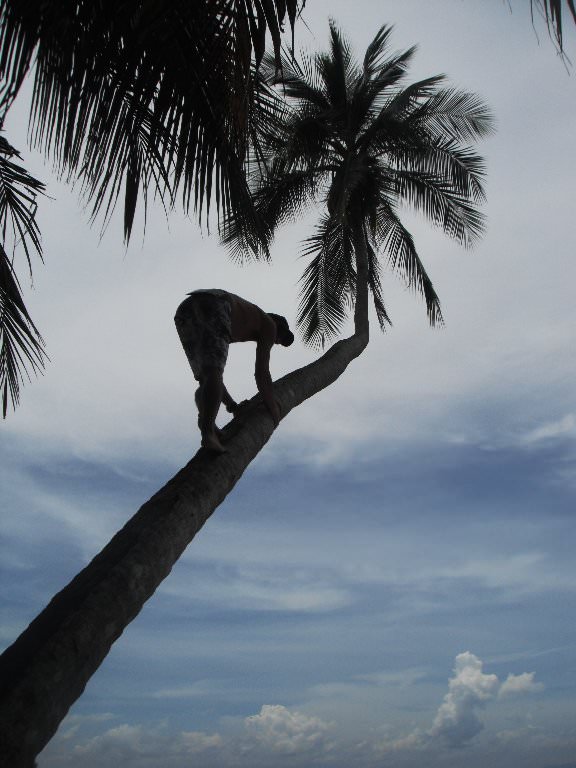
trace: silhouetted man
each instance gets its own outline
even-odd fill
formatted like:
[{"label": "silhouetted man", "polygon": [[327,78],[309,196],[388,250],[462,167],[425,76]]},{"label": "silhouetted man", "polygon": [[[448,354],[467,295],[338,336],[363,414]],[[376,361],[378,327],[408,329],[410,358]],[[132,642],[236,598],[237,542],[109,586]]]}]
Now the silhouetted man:
[{"label": "silhouetted man", "polygon": [[189,294],[176,311],[175,324],[194,376],[199,383],[195,398],[199,413],[198,422],[202,437],[201,446],[217,452],[224,452],[215,422],[222,401],[228,412],[234,413],[240,408],[227,391],[223,381],[223,373],[227,359],[228,347],[231,342],[255,341],[257,345],[256,352],[255,377],[257,386],[276,426],[280,417],[278,405],[274,397],[272,381],[269,369],[270,350],[275,343],[289,347],[295,340],[284,317],[271,313],[266,313],[257,306],[236,295],[220,289],[202,289]]}]

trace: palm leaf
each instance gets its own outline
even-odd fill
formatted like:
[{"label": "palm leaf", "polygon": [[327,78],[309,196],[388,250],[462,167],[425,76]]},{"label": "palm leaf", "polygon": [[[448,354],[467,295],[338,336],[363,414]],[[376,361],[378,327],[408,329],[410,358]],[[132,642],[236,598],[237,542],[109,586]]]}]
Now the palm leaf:
[{"label": "palm leaf", "polygon": [[[8,236],[12,236],[15,242],[23,247],[30,271],[32,266],[31,257],[31,247],[41,256],[40,234],[35,217],[37,196],[44,191],[44,185],[28,173],[24,167],[13,162],[6,153],[5,149],[0,154],[0,231],[4,242]],[[9,147],[9,151],[14,149],[4,140],[5,145]]]},{"label": "palm leaf", "polygon": [[31,371],[37,373],[43,368],[46,357],[43,340],[33,323],[24,304],[16,273],[6,251],[5,244],[9,239],[14,248],[20,247],[24,250],[30,274],[32,270],[31,254],[33,250],[42,258],[40,235],[35,217],[37,196],[44,192],[44,185],[28,173],[24,167],[13,162],[10,158],[20,155],[4,138],[0,137],[0,242],[0,388],[3,416],[6,416],[9,400],[14,408],[19,401],[20,387],[26,376],[29,380]]},{"label": "palm leaf", "polygon": [[270,54],[264,56],[260,70],[263,80],[270,85],[280,84],[282,96],[289,100],[306,105],[307,108],[314,107],[324,111],[330,109],[330,102],[322,86],[323,82],[314,65],[314,60],[307,56],[303,57],[301,64],[286,51],[282,51],[279,67],[275,57]]},{"label": "palm leaf", "polygon": [[[384,153],[392,148],[396,149],[407,143],[413,145],[419,136],[416,130],[408,131],[406,120],[425,97],[431,95],[438,84],[443,81],[444,76],[438,75],[419,81],[399,90],[393,91],[387,95],[377,113],[370,119],[359,133],[357,141],[359,148],[365,151]],[[387,94],[384,90],[382,97]]]},{"label": "palm leaf", "polygon": [[0,242],[0,388],[3,417],[6,417],[9,401],[14,409],[19,402],[21,385],[26,378],[30,379],[30,372],[39,373],[43,368],[47,357],[44,350],[44,342],[32,321],[23,301],[19,284],[11,263],[2,244]]},{"label": "palm leaf", "polygon": [[352,60],[350,44],[338,28],[334,21],[330,19],[330,53],[319,54],[315,57],[316,67],[323,84],[323,90],[332,108],[337,108],[346,114],[353,84],[360,74],[359,68]]},{"label": "palm leaf", "polygon": [[439,227],[448,235],[467,247],[471,247],[481,236],[484,230],[484,218],[474,205],[469,202],[470,196],[458,190],[445,176],[429,174],[425,172],[397,169],[394,174],[397,196],[425,215],[430,222]]},{"label": "palm leaf", "polygon": [[[3,79],[0,85],[0,108],[6,110],[30,67],[33,54],[36,60],[33,106],[33,139],[55,162],[59,172],[71,177],[92,171],[86,188],[95,201],[95,209],[110,213],[124,186],[125,232],[129,237],[134,218],[135,202],[150,185],[170,200],[176,190],[166,187],[166,177],[174,171],[175,187],[181,189],[185,207],[193,205],[199,217],[209,216],[209,203],[214,198],[219,213],[251,203],[241,179],[250,123],[254,65],[261,61],[266,33],[270,33],[279,62],[282,24],[287,16],[292,27],[302,0],[172,0],[166,4],[151,0],[124,0],[96,5],[88,0],[47,0],[40,5],[33,0],[6,0],[0,7]],[[99,160],[100,186],[90,161],[95,155]],[[119,131],[129,132],[123,144],[118,138]]]},{"label": "palm leaf", "polygon": [[423,126],[426,131],[435,138],[444,139],[450,137],[457,141],[467,142],[476,140],[494,132],[494,118],[492,113],[484,102],[477,94],[466,92],[453,88],[439,90],[419,105],[410,119]]},{"label": "palm leaf", "polygon": [[381,269],[378,257],[377,250],[369,237],[366,237],[366,249],[368,264],[368,286],[372,297],[380,329],[384,331],[388,325],[393,325],[387,312],[384,301],[381,279]]},{"label": "palm leaf", "polygon": [[[532,16],[535,8],[542,14],[546,22],[549,31],[554,37],[560,52],[564,53],[563,40],[563,9],[562,0],[530,0],[530,4]],[[576,23],[576,5],[574,0],[565,0],[566,8],[570,11],[574,23]]]},{"label": "palm leaf", "polygon": [[387,67],[383,60],[393,28],[390,26],[383,25],[378,31],[372,42],[368,45],[363,62],[363,68],[364,80],[367,81],[379,74],[380,70]]},{"label": "palm leaf", "polygon": [[427,273],[417,253],[412,236],[405,228],[394,211],[390,206],[382,206],[378,213],[376,235],[378,246],[386,251],[392,269],[398,271],[407,283],[408,287],[422,295],[425,301],[428,317],[431,326],[442,325],[443,321],[439,298]]},{"label": "palm leaf", "polygon": [[342,223],[329,216],[322,216],[315,233],[305,241],[303,257],[313,257],[301,278],[300,302],[297,319],[305,343],[315,348],[323,348],[327,340],[337,335],[346,316],[355,281],[352,265],[353,248],[351,234]]}]

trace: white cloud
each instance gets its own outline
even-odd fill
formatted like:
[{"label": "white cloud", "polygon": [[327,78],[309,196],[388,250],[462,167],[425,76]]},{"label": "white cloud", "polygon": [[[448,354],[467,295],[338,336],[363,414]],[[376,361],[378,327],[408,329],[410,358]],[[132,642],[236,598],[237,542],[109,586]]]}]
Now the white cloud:
[{"label": "white cloud", "polygon": [[182,732],[180,736],[180,740],[186,752],[193,754],[215,748],[220,748],[223,744],[222,738],[218,733],[211,734],[207,734],[203,732],[194,731]]},{"label": "white cloud", "polygon": [[437,713],[429,735],[434,739],[439,738],[451,746],[463,746],[482,730],[483,725],[477,714],[497,692],[499,684],[496,674],[485,674],[482,670],[482,662],[471,652],[463,652],[456,657],[453,677],[449,680],[449,690]]},{"label": "white cloud", "polygon": [[[445,749],[466,747],[483,730],[482,712],[492,702],[504,696],[532,694],[544,687],[535,681],[534,673],[509,674],[502,683],[496,674],[484,672],[482,660],[468,650],[455,657],[453,674],[448,683],[448,689],[429,729],[418,727],[398,738],[389,737],[384,741],[376,741],[376,733],[382,733],[382,727],[367,730],[361,739],[347,728],[345,709],[334,718],[338,725],[320,716],[274,704],[263,705],[258,713],[241,719],[227,718],[219,730],[211,733],[193,730],[171,731],[168,722],[149,725],[120,724],[94,735],[94,726],[112,718],[111,714],[69,717],[59,733],[42,755],[41,768],[71,768],[81,761],[84,768],[98,768],[111,763],[133,768],[161,764],[167,768],[188,768],[192,756],[208,768],[284,765],[284,759],[294,766],[307,766],[318,763],[340,766],[351,764],[360,756],[367,766],[376,768],[385,754],[394,752],[399,760],[398,765],[413,765],[420,754],[440,759]],[[403,686],[422,681],[422,670],[413,669],[402,676],[389,674],[359,676],[359,681],[377,690],[383,685]],[[334,699],[344,699],[349,692],[343,687],[332,686],[325,691],[314,691],[321,699],[323,692]],[[504,744],[516,740],[512,731],[497,731],[498,742]],[[158,692],[167,697],[190,692],[183,690]],[[431,761],[431,765],[445,764]]]},{"label": "white cloud", "polygon": [[492,588],[504,588],[509,587],[534,589],[537,585],[544,589],[546,581],[542,567],[545,561],[545,556],[539,552],[525,552],[527,553],[508,554],[501,556],[494,556],[484,559],[469,559],[437,570],[436,577],[454,579],[470,579]]},{"label": "white cloud", "polygon": [[94,737],[84,744],[76,745],[74,751],[77,756],[88,757],[98,754],[105,755],[119,759],[146,752],[146,743],[149,739],[149,733],[141,725],[133,726],[126,724],[122,724],[104,732],[104,733]]},{"label": "white cloud", "polygon": [[340,609],[349,603],[350,599],[346,591],[335,588],[320,587],[285,589],[271,585],[259,585],[254,584],[239,584],[236,605],[243,607],[251,607],[257,610],[270,610],[291,612],[295,611],[310,612],[323,612]]},{"label": "white cloud", "polygon": [[208,734],[200,731],[184,731],[177,733],[170,732],[165,722],[151,726],[142,724],[134,725],[123,723],[90,738],[78,736],[78,729],[95,722],[95,718],[69,718],[73,728],[60,733],[42,754],[40,764],[49,768],[63,768],[67,766],[75,766],[81,763],[84,768],[100,768],[109,764],[139,768],[143,765],[159,765],[177,768],[190,764],[190,756],[202,753],[209,756],[223,747],[223,740],[219,733]]},{"label": "white cloud", "polygon": [[572,412],[557,420],[545,423],[527,432],[523,437],[523,442],[528,444],[570,436],[576,436],[576,417]]},{"label": "white cloud", "polygon": [[535,672],[526,672],[519,675],[509,674],[507,678],[502,684],[498,693],[499,697],[537,692],[543,689],[543,684],[534,681]]},{"label": "white cloud", "polygon": [[186,699],[204,697],[214,691],[213,688],[209,681],[199,681],[193,685],[174,688],[166,688],[158,690],[152,694],[152,698],[165,699]]},{"label": "white cloud", "polygon": [[534,682],[534,673],[510,674],[502,684],[496,674],[486,674],[483,670],[483,662],[473,653],[466,651],[456,656],[453,674],[449,681],[448,690],[429,730],[416,729],[404,737],[384,741],[378,746],[382,752],[395,751],[403,751],[443,746],[458,748],[468,745],[485,727],[480,715],[490,701],[500,697],[515,694],[519,695],[537,692],[543,688],[542,684]]},{"label": "white cloud", "polygon": [[292,711],[281,705],[263,705],[259,714],[246,718],[245,725],[248,732],[259,746],[272,752],[285,754],[306,753],[317,750],[325,750],[328,746],[326,739],[331,726],[319,718]]},{"label": "white cloud", "polygon": [[69,768],[81,762],[84,768],[98,768],[110,764],[140,768],[144,765],[160,765],[172,768],[188,768],[191,755],[203,765],[217,766],[267,764],[271,757],[279,759],[284,756],[292,761],[301,758],[306,761],[330,753],[331,747],[327,737],[333,726],[318,717],[308,715],[280,705],[263,705],[259,713],[245,718],[240,722],[240,730],[228,729],[225,733],[197,731],[171,731],[167,722],[143,725],[122,723],[90,737],[89,732],[96,723],[110,719],[112,715],[67,718],[65,725],[41,756],[41,768]]},{"label": "white cloud", "polygon": [[[272,559],[269,550],[262,546],[262,563],[244,565],[235,553],[228,551],[225,555],[230,567],[214,569],[215,562],[223,566],[221,560],[207,560],[210,570],[204,575],[195,574],[195,599],[206,600],[213,604],[219,604],[245,610],[317,613],[336,611],[350,604],[352,598],[350,590],[331,584],[332,570],[308,567],[303,568],[297,558],[288,564],[279,561],[280,553]],[[161,587],[162,592],[176,596],[189,596],[189,581],[184,578],[180,581],[172,579]],[[189,556],[190,562],[198,563],[199,559]],[[246,558],[246,550],[242,549],[242,558]]]},{"label": "white cloud", "polygon": [[89,715],[69,715],[62,723],[58,738],[65,742],[73,739],[78,731],[87,724],[96,724],[112,720],[114,717],[112,713],[100,713]]},{"label": "white cloud", "polygon": [[387,671],[356,675],[354,679],[378,686],[385,687],[396,687],[405,688],[412,685],[426,676],[429,671],[422,668],[413,668],[400,671]]}]

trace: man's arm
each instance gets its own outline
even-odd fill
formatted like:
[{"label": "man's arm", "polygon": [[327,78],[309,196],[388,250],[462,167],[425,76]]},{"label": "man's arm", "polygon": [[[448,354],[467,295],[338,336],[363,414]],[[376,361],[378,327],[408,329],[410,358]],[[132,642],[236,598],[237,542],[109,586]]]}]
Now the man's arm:
[{"label": "man's arm", "polygon": [[280,420],[280,413],[279,408],[274,396],[273,385],[269,369],[270,354],[271,348],[275,340],[276,330],[272,320],[269,320],[270,326],[266,325],[260,338],[257,342],[256,356],[255,377],[257,387],[274,421],[276,427]]}]

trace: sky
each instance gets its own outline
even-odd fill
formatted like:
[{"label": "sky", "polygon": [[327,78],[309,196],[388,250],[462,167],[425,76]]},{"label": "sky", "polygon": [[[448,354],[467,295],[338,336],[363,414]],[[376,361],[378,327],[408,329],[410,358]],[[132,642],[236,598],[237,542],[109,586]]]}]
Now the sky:
[{"label": "sky", "polygon": [[[114,763],[131,768],[256,768],[314,766],[376,768],[576,768],[576,567],[574,560],[576,473],[574,190],[576,75],[559,60],[542,24],[533,28],[525,1],[309,0],[296,33],[297,47],[312,52],[327,45],[329,15],[345,30],[359,58],[381,24],[393,24],[395,50],[419,44],[409,79],[445,72],[454,85],[481,94],[495,115],[497,132],[478,147],[487,160],[487,234],[472,251],[463,250],[408,211],[405,218],[442,301],[446,327],[429,329],[424,306],[393,273],[385,273],[384,292],[394,328],[381,335],[374,320],[369,348],[333,386],[292,412],[114,647],[39,759],[39,768],[101,768]],[[25,143],[26,91],[9,116],[5,133],[49,191],[38,209],[46,264],[36,263],[33,288],[25,279],[27,303],[52,358],[43,376],[24,387],[21,406],[1,424],[2,556],[0,639],[6,647],[156,490],[190,459],[199,446],[191,375],[173,326],[173,311],[188,291],[201,287],[223,287],[295,321],[302,240],[311,231],[317,210],[277,233],[272,264],[234,264],[214,233],[202,232],[192,216],[154,210],[126,249],[119,215],[102,235],[78,197]],[[232,346],[224,379],[237,400],[253,395],[253,344]],[[273,352],[272,372],[275,379],[316,356],[299,342]],[[575,28],[566,24],[566,48],[576,57]]]}]

